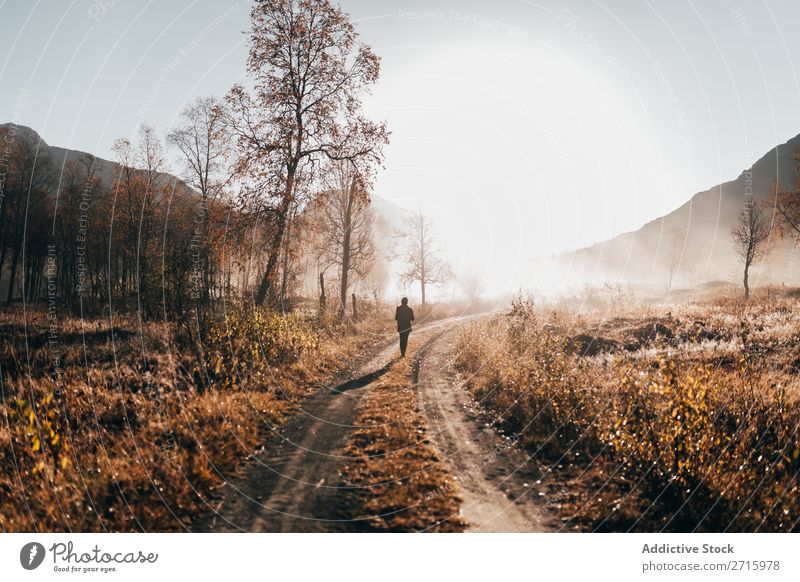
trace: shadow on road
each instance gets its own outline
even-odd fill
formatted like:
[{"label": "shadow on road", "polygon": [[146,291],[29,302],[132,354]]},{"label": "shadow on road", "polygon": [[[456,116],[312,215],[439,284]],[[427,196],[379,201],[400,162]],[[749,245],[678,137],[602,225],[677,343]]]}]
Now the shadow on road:
[{"label": "shadow on road", "polygon": [[358,378],[352,379],[332,389],[333,392],[343,392],[357,388],[363,387],[377,380],[389,371],[397,359],[392,359],[385,365],[379,369],[364,375]]}]

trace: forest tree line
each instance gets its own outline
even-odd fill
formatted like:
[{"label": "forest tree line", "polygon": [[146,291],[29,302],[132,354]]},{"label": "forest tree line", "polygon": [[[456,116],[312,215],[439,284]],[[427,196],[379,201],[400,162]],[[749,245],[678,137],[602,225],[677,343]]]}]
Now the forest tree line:
[{"label": "forest tree line", "polygon": [[[79,313],[104,309],[137,310],[146,318],[177,318],[198,307],[213,310],[224,297],[244,297],[259,305],[288,309],[299,295],[311,296],[310,278],[319,307],[344,317],[356,283],[362,292],[379,299],[387,283],[386,252],[375,244],[376,222],[369,193],[390,135],[385,125],[363,115],[362,99],[379,78],[379,59],[358,37],[348,16],[327,0],[263,0],[252,6],[247,86],[236,84],[223,98],[200,97],[183,110],[176,125],[161,138],[153,128],[143,123],[134,137],[113,142],[113,164],[86,154],[53,155],[34,132],[8,123],[0,128],[3,157],[0,163],[0,297],[6,303],[52,301]],[[404,236],[405,282],[417,284],[424,298],[426,286],[446,280],[449,273],[431,244],[430,222],[417,212]]]}]

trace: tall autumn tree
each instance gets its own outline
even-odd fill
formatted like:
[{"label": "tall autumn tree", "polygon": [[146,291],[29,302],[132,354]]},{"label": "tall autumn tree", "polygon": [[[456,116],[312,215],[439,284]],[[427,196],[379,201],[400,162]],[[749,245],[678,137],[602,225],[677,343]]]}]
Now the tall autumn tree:
[{"label": "tall autumn tree", "polygon": [[367,45],[357,42],[357,34],[347,14],[327,0],[258,0],[251,12],[250,48],[247,70],[252,83],[251,90],[236,84],[226,96],[229,113],[229,123],[237,148],[236,173],[248,184],[247,199],[269,215],[266,264],[255,297],[256,304],[263,304],[270,294],[273,298],[278,264],[288,216],[299,195],[313,183],[321,165],[331,160],[350,160],[357,168],[382,163],[382,146],[389,140],[385,125],[362,116],[362,97],[379,78],[379,59]]}]

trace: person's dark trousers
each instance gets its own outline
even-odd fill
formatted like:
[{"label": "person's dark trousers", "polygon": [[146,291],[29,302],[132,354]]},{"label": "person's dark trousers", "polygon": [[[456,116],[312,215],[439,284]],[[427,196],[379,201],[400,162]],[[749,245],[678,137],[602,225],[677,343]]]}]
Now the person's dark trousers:
[{"label": "person's dark trousers", "polygon": [[408,341],[410,330],[399,332],[400,340],[400,347],[401,355],[404,356],[407,348]]}]

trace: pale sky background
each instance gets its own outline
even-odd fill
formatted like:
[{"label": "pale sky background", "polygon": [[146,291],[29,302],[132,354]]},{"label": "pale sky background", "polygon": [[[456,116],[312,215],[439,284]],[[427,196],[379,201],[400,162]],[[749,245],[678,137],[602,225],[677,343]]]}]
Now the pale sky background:
[{"label": "pale sky background", "polygon": [[[374,193],[408,209],[420,208],[433,217],[444,247],[458,270],[481,272],[491,292],[535,282],[535,257],[584,246],[635,228],[676,208],[698,191],[733,178],[772,147],[800,133],[800,89],[793,56],[800,55],[800,4],[796,1],[546,1],[344,1],[340,4],[351,14],[364,41],[382,58],[382,78],[366,105],[371,115],[385,119],[394,135]],[[121,0],[0,0],[0,119],[34,127],[48,143],[109,157],[113,139],[133,135],[143,119],[165,134],[185,104],[199,95],[221,95],[244,74],[250,3],[203,0],[165,2]]]}]

